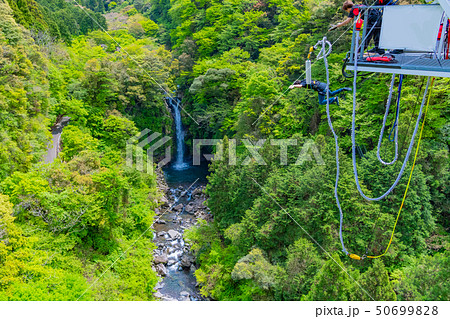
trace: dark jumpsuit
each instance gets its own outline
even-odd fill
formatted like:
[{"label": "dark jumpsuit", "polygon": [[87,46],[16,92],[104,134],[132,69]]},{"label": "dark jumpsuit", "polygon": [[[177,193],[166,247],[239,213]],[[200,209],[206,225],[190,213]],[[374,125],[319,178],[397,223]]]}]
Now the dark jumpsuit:
[{"label": "dark jumpsuit", "polygon": [[[306,79],[301,81],[294,84],[301,84],[302,86],[303,87],[312,89],[318,92],[318,96],[319,102],[320,105],[324,105],[327,103],[326,98],[327,91],[326,90],[327,84],[319,81],[312,81],[310,86],[306,84]],[[339,105],[338,97],[334,96],[347,89],[345,88],[341,88],[334,91],[328,90],[329,94],[329,103],[331,104],[335,103]]]}]

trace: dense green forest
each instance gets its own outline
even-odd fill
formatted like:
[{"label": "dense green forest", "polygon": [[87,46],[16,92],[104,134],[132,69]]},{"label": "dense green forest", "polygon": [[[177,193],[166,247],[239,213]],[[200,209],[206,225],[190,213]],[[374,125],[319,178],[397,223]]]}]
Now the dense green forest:
[{"label": "dense green forest", "polygon": [[[144,126],[162,132],[171,130],[169,116],[161,94],[152,78],[164,83],[171,83],[171,54],[150,38],[137,39],[126,30],[111,32],[111,38],[99,31],[72,38],[70,45],[50,36],[44,45],[38,45],[31,31],[18,24],[13,17],[14,11],[2,0],[0,12],[0,62],[1,68],[0,103],[1,107],[0,198],[0,300],[78,300],[151,300],[153,289],[158,280],[151,267],[152,231],[144,232],[151,226],[160,195],[157,189],[155,176],[141,173],[124,165],[125,142]],[[63,151],[54,163],[43,165],[42,161],[50,135],[49,128],[55,124],[57,119],[65,115],[72,118],[62,135]],[[119,43],[130,55],[118,50]],[[143,122],[144,117],[153,120]]]},{"label": "dense green forest", "polygon": [[[217,300],[370,300],[369,295],[376,300],[449,300],[450,290],[449,197],[450,79],[437,77],[434,85],[423,138],[407,199],[389,253],[382,259],[355,261],[342,254],[339,239],[339,214],[333,194],[336,170],[334,139],[328,127],[325,106],[318,103],[316,93],[309,90],[286,90],[303,72],[309,47],[326,35],[333,44],[330,62],[331,89],[352,85],[341,76],[342,61],[350,48],[351,30],[327,31],[330,25],[345,18],[340,0],[311,0],[295,1],[273,0],[152,0],[118,1],[0,0],[0,300],[151,300],[158,279],[151,265],[153,244],[151,226],[161,197],[154,174],[145,174],[125,165],[125,141],[145,128],[166,134],[172,133],[172,122],[160,85],[167,91],[177,90],[190,117],[184,114],[182,119],[188,131],[187,144],[194,138],[222,139],[225,157],[212,163],[206,193],[214,222],[201,222],[185,234],[197,258],[196,276],[202,295]],[[340,138],[341,179],[338,187],[345,216],[344,239],[349,252],[380,254],[386,247],[407,182],[407,173],[392,194],[380,202],[368,202],[359,195],[353,178],[350,135],[352,111],[351,94],[331,107],[333,124]],[[389,89],[390,75],[373,74],[358,79],[358,144],[365,152],[357,161],[362,187],[367,194],[378,197],[391,185],[402,163],[386,167],[377,162],[376,147]],[[424,88],[424,78],[408,75],[403,82],[402,108],[399,126],[401,162],[413,129]],[[288,165],[279,165],[280,147],[265,143],[259,151],[268,165],[246,160],[250,153],[240,142],[237,147],[237,165],[229,165],[229,139],[297,139],[299,144],[288,148]],[[41,162],[51,137],[50,128],[64,115],[72,118],[62,135],[62,152],[54,164]],[[294,165],[304,141],[314,140],[326,165],[307,160],[303,165]],[[324,61],[317,61],[312,68],[313,78],[325,82]],[[393,144],[383,143],[384,158],[393,157]]]},{"label": "dense green forest", "polygon": [[57,38],[70,42],[73,36],[81,35],[97,29],[106,29],[106,20],[102,15],[87,8],[81,8],[75,5],[75,1],[53,0],[8,0],[10,7],[13,11],[13,15],[16,22],[24,26],[32,32],[32,36],[37,44],[41,45],[45,45],[49,40]]}]

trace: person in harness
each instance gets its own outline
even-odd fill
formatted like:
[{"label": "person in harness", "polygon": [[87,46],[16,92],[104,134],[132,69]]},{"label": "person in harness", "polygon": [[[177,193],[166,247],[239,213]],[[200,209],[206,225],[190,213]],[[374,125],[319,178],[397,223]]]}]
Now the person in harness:
[{"label": "person in harness", "polygon": [[[326,90],[327,84],[322,82],[312,80],[310,85],[306,84],[306,79],[300,80],[295,81],[288,89],[301,88],[305,88],[312,89],[318,92],[319,105],[324,105],[327,103],[326,96],[327,92]],[[336,95],[344,91],[351,91],[352,89],[347,87],[343,87],[334,91],[328,90],[329,94],[329,104],[336,103],[339,107],[339,101]]]},{"label": "person in harness", "polygon": [[[385,50],[379,48],[380,35],[381,31],[382,17],[382,13],[377,9],[370,9],[369,7],[367,26],[367,32],[366,39],[364,43],[364,49],[365,51],[372,38],[374,42],[374,48],[373,48],[367,52],[372,53],[384,54]],[[351,0],[347,0],[343,3],[342,10],[348,13],[347,19],[335,25],[332,25],[329,29],[329,31],[333,30],[346,25],[352,22],[361,14],[361,18],[363,18],[365,10],[367,10],[367,7],[360,5],[354,5]],[[387,0],[378,0],[381,1],[380,5],[386,5]]]}]

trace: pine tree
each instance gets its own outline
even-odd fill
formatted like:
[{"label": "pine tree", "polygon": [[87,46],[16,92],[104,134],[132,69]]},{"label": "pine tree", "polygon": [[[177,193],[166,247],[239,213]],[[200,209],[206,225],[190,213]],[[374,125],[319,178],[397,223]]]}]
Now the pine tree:
[{"label": "pine tree", "polygon": [[[349,275],[344,270],[344,266],[337,253],[334,253],[331,259],[328,260],[314,278],[314,282],[312,287],[305,299],[310,301],[314,300],[329,301],[346,301],[351,300],[354,293],[353,290],[355,285]],[[353,279],[357,279],[357,272],[351,274]]]},{"label": "pine tree", "polygon": [[[390,282],[388,273],[381,259],[375,259],[373,265],[365,273],[361,275],[360,283],[372,298],[378,301],[397,301],[396,295]],[[362,300],[372,300],[365,294],[362,295]]]}]

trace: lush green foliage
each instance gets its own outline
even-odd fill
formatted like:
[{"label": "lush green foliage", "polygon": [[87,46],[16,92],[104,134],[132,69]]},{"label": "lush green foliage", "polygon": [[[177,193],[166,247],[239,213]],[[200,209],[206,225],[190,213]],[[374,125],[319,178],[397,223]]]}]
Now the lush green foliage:
[{"label": "lush green foliage", "polygon": [[81,8],[75,5],[75,2],[69,2],[61,0],[7,0],[13,11],[16,22],[31,30],[34,38],[39,45],[48,45],[56,39],[62,39],[69,42],[75,36],[88,33],[93,30],[102,29],[106,29],[106,20],[102,15],[85,8]]},{"label": "lush green foliage", "polygon": [[[171,131],[170,117],[158,82],[167,90],[179,89],[186,110],[195,118],[183,117],[191,138],[222,138],[225,157],[213,162],[207,190],[214,223],[202,223],[185,233],[200,263],[196,275],[202,294],[218,300],[435,300],[448,300],[449,288],[449,132],[450,80],[436,79],[418,160],[407,198],[389,253],[383,259],[355,261],[340,254],[339,215],[334,198],[335,148],[325,115],[325,106],[318,105],[316,93],[308,90],[286,90],[290,82],[302,76],[307,50],[326,34],[333,43],[333,53],[329,56],[331,89],[351,85],[341,78],[342,59],[349,48],[350,33],[343,30],[326,33],[330,23],[343,19],[340,0],[324,1],[238,0],[139,0],[118,2],[87,0],[79,2],[94,11],[102,28],[106,25],[100,13],[106,12],[110,34],[104,33],[69,2],[50,0],[4,1],[0,0],[0,143],[0,299],[71,299],[120,300],[149,299],[157,278],[150,268],[151,232],[139,237],[151,224],[157,199],[154,176],[147,176],[124,166],[124,147],[127,140],[145,127],[168,135]],[[370,203],[362,199],[355,187],[351,159],[351,99],[340,96],[340,106],[331,105],[332,122],[339,136],[341,173],[339,192],[344,214],[343,240],[348,250],[358,254],[381,254],[386,248],[407,181],[406,175],[386,200]],[[401,118],[399,125],[401,155],[398,164],[386,167],[378,163],[375,150],[388,92],[389,75],[373,74],[358,80],[357,143],[363,154],[357,160],[362,188],[368,195],[379,196],[397,176],[414,124],[424,87],[424,79],[409,75],[403,82]],[[40,164],[49,140],[49,127],[63,116],[71,116],[71,123],[62,134],[63,151],[53,164]],[[255,143],[259,139],[297,139],[297,145],[288,147],[286,165],[280,165],[280,147],[267,141],[258,150],[267,165],[259,165],[240,141],[243,137]],[[310,149],[302,165],[295,165],[303,145],[314,142],[324,162],[315,161],[317,154]],[[313,79],[326,80],[322,60],[312,66]],[[237,165],[230,165],[230,143],[237,138]],[[383,143],[382,158],[393,158],[393,144]],[[69,47],[35,30],[48,30],[51,36],[71,40]],[[112,270],[108,267],[119,257]]]},{"label": "lush green foliage", "polygon": [[[215,216],[214,225],[202,225],[188,235],[196,244],[201,266],[196,273],[204,294],[217,299],[344,300],[448,299],[449,291],[445,284],[430,288],[432,280],[449,281],[445,270],[448,236],[448,159],[449,153],[448,124],[449,118],[448,79],[437,79],[432,97],[421,148],[406,202],[388,254],[381,260],[360,262],[340,257],[339,216],[334,197],[335,167],[334,143],[325,116],[325,106],[318,105],[316,93],[305,90],[286,91],[289,82],[301,76],[308,48],[325,34],[330,22],[341,20],[340,1],[191,1],[177,0],[170,3],[154,0],[153,12],[168,12],[157,22],[172,30],[170,42],[179,56],[179,75],[177,82],[185,90],[184,105],[200,126],[185,118],[193,137],[210,138],[223,138],[224,158],[213,162],[207,190],[209,197],[208,204]],[[343,239],[348,250],[361,255],[365,253],[376,255],[384,252],[406,186],[407,176],[403,178],[394,192],[386,200],[369,203],[361,198],[355,186],[351,161],[351,143],[350,136],[352,101],[341,96],[339,106],[331,105],[333,124],[340,137],[340,155],[341,173],[339,187],[340,200],[344,211]],[[358,169],[363,190],[370,196],[379,196],[390,186],[397,175],[413,129],[424,86],[424,79],[408,75],[403,84],[400,135],[401,156],[398,164],[386,167],[378,162],[375,149],[388,92],[389,75],[373,74],[358,81],[357,142],[365,156],[358,159]],[[331,90],[352,84],[341,79],[341,62],[349,48],[349,34],[341,30],[326,35],[334,44],[329,60],[330,66]],[[271,145],[268,140],[258,151],[267,165],[246,159],[250,154],[240,141],[243,137],[254,141],[271,138],[296,138],[297,146],[288,146],[288,165],[280,165],[280,146]],[[294,165],[307,139],[312,139],[319,150],[325,165],[318,165],[310,149],[310,160],[300,165]],[[312,77],[325,82],[324,62],[319,61],[313,64]],[[237,165],[230,165],[228,144],[231,139],[237,139]],[[393,144],[383,143],[382,157],[387,159],[393,156]],[[434,274],[431,278],[425,274],[427,259]],[[413,272],[414,278],[404,277],[416,265],[421,269]],[[406,167],[406,176],[411,168],[410,163]]]},{"label": "lush green foliage", "polygon": [[[1,133],[0,178],[0,300],[151,300],[158,279],[151,266],[153,244],[151,227],[159,196],[154,175],[147,175],[125,165],[125,143],[143,128],[170,133],[170,121],[160,88],[155,80],[169,87],[171,83],[170,71],[172,60],[170,53],[150,39],[137,39],[125,29],[112,32],[113,39],[100,32],[74,38],[70,47],[54,41],[42,43],[34,35],[17,24],[13,17],[13,10],[2,0],[0,4],[0,75],[2,82],[0,89],[0,123]],[[50,139],[50,128],[64,116],[71,117],[70,124],[64,128],[61,138],[62,151],[58,159],[50,164],[41,163]],[[63,1],[57,8],[74,10],[74,6]]]}]

